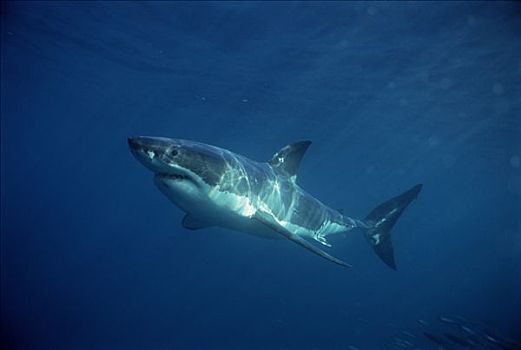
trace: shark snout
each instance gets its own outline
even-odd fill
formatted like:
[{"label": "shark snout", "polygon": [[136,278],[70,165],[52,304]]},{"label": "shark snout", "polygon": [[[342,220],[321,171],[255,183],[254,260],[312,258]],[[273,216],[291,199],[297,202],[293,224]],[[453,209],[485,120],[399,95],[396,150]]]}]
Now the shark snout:
[{"label": "shark snout", "polygon": [[133,151],[139,151],[143,152],[148,153],[152,152],[158,154],[164,152],[171,147],[172,141],[167,139],[155,137],[139,136],[135,136],[131,137],[128,137],[128,142],[129,148]]},{"label": "shark snout", "polygon": [[128,137],[127,139],[129,147],[132,150],[138,149],[139,147],[139,143],[136,137]]},{"label": "shark snout", "polygon": [[133,152],[138,151],[146,153],[152,153],[159,154],[165,152],[169,148],[169,144],[166,140],[158,138],[153,137],[139,136],[135,136],[131,137],[128,137],[128,143],[129,147]]},{"label": "shark snout", "polygon": [[151,137],[133,136],[132,137],[128,137],[128,144],[130,149],[133,150],[154,150],[154,149],[158,150],[160,147],[160,142]]},{"label": "shark snout", "polygon": [[149,137],[134,136],[132,137],[128,137],[128,146],[132,153],[141,163],[154,172],[158,171],[161,166],[160,162],[158,161],[158,157],[162,155],[164,151],[165,147],[164,143],[159,140]]},{"label": "shark snout", "polygon": [[129,148],[134,157],[146,167],[156,173],[167,173],[171,172],[172,159],[177,153],[177,148],[174,140],[160,137],[136,136],[132,136],[127,139]]}]

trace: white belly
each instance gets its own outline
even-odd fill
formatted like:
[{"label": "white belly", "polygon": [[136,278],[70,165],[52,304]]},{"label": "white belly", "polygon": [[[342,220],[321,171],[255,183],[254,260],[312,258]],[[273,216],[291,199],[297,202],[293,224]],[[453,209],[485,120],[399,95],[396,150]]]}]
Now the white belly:
[{"label": "white belly", "polygon": [[250,201],[248,197],[240,196],[215,189],[197,187],[188,182],[163,183],[165,182],[156,180],[157,187],[177,206],[185,212],[191,214],[192,217],[203,222],[209,226],[216,226],[250,234],[261,237],[274,239],[280,236],[252,217],[257,210]]}]

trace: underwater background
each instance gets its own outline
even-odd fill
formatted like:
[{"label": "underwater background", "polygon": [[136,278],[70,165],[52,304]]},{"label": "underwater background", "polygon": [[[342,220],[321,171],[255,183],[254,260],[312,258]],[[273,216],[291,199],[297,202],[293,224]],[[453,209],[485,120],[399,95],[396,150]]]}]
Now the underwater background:
[{"label": "underwater background", "polygon": [[[461,320],[513,341],[521,339],[521,5],[511,2],[1,2],[1,339],[5,349],[426,349],[450,348],[424,336],[423,331],[443,336],[451,320]],[[313,140],[299,171],[299,184],[321,201],[354,217],[363,218],[373,207],[418,183],[425,184],[422,193],[408,208],[392,232],[398,271],[391,270],[375,256],[359,229],[333,239],[329,252],[354,266],[347,270],[325,261],[290,242],[266,240],[222,229],[187,231],[180,223],[184,214],[155,188],[151,174],[130,155],[126,136],[153,135],[194,140],[216,145],[259,161],[268,160],[280,147],[298,140]],[[482,348],[503,349],[482,335]],[[411,345],[395,340],[407,338]]]}]

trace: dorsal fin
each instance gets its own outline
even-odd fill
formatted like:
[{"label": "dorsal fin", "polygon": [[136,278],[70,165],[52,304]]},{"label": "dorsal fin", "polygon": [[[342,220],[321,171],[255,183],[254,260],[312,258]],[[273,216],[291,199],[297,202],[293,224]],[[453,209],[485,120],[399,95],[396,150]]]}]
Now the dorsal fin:
[{"label": "dorsal fin", "polygon": [[279,150],[272,158],[269,162],[270,165],[284,175],[288,177],[294,181],[296,177],[301,160],[304,154],[311,143],[311,141],[301,141],[286,146]]}]

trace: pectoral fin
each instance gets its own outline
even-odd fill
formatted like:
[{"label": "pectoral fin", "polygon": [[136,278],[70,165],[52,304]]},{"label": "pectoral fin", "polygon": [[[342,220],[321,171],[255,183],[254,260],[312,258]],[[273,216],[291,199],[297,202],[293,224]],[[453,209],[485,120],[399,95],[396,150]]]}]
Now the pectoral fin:
[{"label": "pectoral fin", "polygon": [[205,228],[212,226],[212,224],[198,219],[191,215],[191,214],[187,213],[184,217],[182,221],[182,226],[187,229],[190,230],[197,230]]},{"label": "pectoral fin", "polygon": [[273,222],[267,217],[268,215],[263,213],[257,212],[255,216],[258,221],[272,230],[307,249],[316,254],[334,263],[346,267],[352,267],[352,266],[330,255],[312,244],[303,238],[291,232],[278,224]]}]

